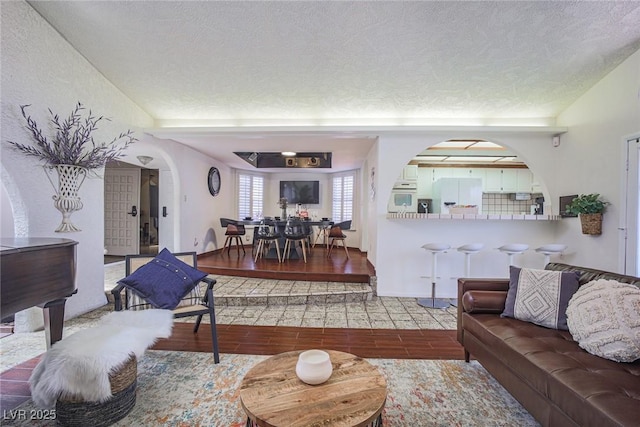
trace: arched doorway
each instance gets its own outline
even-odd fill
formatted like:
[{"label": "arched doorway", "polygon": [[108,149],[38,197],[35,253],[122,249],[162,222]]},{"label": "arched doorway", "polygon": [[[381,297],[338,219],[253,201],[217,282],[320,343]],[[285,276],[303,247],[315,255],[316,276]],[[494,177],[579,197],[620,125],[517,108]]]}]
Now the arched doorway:
[{"label": "arched doorway", "polygon": [[[174,193],[176,177],[171,163],[161,151],[141,143],[120,161],[105,166],[105,247],[107,251],[105,261],[112,255],[118,257],[111,261],[116,261],[126,254],[155,254],[162,248],[174,249],[179,218],[177,206],[177,198]],[[130,238],[114,251],[111,245],[114,237],[118,239],[123,235]],[[110,182],[122,182],[129,180],[130,186],[122,185],[110,186]],[[116,241],[116,246],[120,245],[121,241]]]}]

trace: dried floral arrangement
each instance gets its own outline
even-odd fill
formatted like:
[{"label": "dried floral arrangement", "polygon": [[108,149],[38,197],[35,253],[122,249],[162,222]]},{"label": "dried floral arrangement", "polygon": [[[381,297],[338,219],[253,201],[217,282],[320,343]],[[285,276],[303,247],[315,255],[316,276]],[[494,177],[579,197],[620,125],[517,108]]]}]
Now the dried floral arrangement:
[{"label": "dried floral arrangement", "polygon": [[279,205],[281,209],[287,209],[288,204],[288,200],[285,198],[280,198],[278,202]]},{"label": "dried floral arrangement", "polygon": [[31,105],[20,105],[22,115],[27,123],[26,127],[29,131],[36,145],[25,145],[12,141],[8,141],[14,148],[28,156],[35,157],[52,166],[61,164],[78,166],[90,169],[102,168],[107,162],[121,158],[125,149],[137,140],[133,135],[133,131],[129,130],[119,135],[109,142],[98,143],[94,141],[93,134],[102,120],[111,120],[102,116],[95,117],[89,109],[88,114],[84,117],[85,108],[79,101],[75,108],[67,118],[63,120],[49,109],[51,116],[50,121],[56,135],[48,140],[37,123],[27,114],[26,109]]}]

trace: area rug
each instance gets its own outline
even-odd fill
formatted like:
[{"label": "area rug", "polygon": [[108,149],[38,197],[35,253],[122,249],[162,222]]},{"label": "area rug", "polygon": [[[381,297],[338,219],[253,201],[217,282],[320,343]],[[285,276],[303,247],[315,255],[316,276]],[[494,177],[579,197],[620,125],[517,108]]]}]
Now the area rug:
[{"label": "area rug", "polygon": [[[539,425],[527,411],[476,362],[466,363],[462,361],[366,359],[379,368],[388,382],[388,396],[383,418],[385,426],[535,426]],[[213,364],[213,355],[205,353],[154,351],[149,350],[139,361],[138,374],[137,403],[131,413],[115,426],[244,426],[246,419],[239,402],[237,389],[245,373],[254,365],[269,356],[221,354],[221,364]],[[32,420],[8,420],[5,416],[2,425],[30,426],[37,425],[55,425],[55,421],[44,421],[36,423]],[[35,408],[31,400],[19,407],[28,413]]]}]

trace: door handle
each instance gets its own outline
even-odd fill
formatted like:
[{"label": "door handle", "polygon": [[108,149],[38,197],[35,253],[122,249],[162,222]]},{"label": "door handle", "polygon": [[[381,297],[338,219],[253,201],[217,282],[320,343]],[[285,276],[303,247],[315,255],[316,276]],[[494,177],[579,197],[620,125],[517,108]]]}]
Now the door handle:
[{"label": "door handle", "polygon": [[137,215],[137,209],[135,205],[131,207],[133,208],[132,209],[131,212],[128,212],[126,213],[132,215],[132,217],[136,217]]},{"label": "door handle", "polygon": [[167,217],[168,213],[167,212],[167,207],[165,206],[163,206],[162,211],[162,215],[163,217]]}]

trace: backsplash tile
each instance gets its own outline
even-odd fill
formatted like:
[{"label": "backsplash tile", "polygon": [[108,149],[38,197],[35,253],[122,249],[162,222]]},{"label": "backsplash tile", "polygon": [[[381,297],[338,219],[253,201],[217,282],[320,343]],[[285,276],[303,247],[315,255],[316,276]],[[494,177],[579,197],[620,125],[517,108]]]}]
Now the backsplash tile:
[{"label": "backsplash tile", "polygon": [[534,202],[534,197],[537,195],[533,195],[531,200],[518,201],[510,199],[509,194],[501,193],[483,193],[482,214],[530,214],[530,207]]}]

